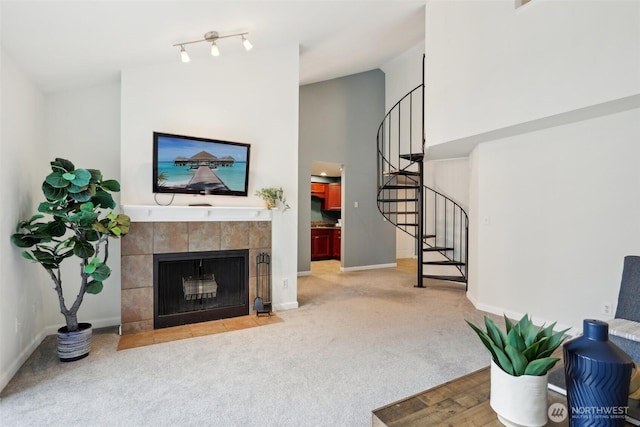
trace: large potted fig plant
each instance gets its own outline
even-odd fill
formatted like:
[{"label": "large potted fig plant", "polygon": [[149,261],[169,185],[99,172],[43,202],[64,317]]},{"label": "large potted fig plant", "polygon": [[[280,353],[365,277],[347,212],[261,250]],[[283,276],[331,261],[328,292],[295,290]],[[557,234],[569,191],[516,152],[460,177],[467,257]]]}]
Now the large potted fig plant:
[{"label": "large potted fig plant", "polygon": [[[53,282],[61,311],[67,324],[58,330],[58,355],[61,361],[71,361],[81,359],[89,354],[92,331],[91,324],[78,322],[78,311],[86,293],[97,294],[103,290],[103,283],[112,273],[107,264],[109,253],[109,239],[123,236],[129,231],[130,221],[129,216],[112,212],[116,205],[111,193],[120,191],[120,184],[115,180],[105,180],[99,170],[77,168],[69,160],[57,158],[51,163],[51,171],[41,186],[45,201],[39,204],[38,213],[26,220],[18,223],[16,231],[11,237],[13,244],[26,250],[21,253],[24,258],[40,264],[46,271]],[[73,257],[79,260],[79,287],[76,298],[70,305],[65,301],[61,265],[64,260]]]},{"label": "large potted fig plant", "polygon": [[500,422],[507,426],[544,426],[547,422],[547,400],[548,372],[560,359],[552,355],[564,339],[566,330],[554,332],[555,322],[548,326],[535,326],[529,315],[525,315],[515,324],[504,315],[505,332],[499,329],[491,319],[485,316],[484,320],[486,331],[468,321],[469,326],[474,330],[491,355],[491,387],[490,404],[496,413]]}]

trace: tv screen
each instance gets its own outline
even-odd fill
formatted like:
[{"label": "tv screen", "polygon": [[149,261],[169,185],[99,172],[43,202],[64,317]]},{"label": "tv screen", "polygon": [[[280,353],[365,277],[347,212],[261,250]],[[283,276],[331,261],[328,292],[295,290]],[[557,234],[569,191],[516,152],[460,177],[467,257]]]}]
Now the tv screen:
[{"label": "tv screen", "polygon": [[153,137],[153,193],[209,194],[218,195],[247,196],[250,153],[250,144],[154,132]]}]

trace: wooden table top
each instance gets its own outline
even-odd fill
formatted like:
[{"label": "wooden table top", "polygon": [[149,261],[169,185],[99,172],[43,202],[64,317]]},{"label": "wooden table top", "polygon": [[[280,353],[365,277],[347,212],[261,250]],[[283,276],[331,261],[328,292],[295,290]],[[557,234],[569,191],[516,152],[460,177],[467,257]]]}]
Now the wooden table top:
[{"label": "wooden table top", "polygon": [[[495,413],[490,406],[490,367],[479,370],[399,401],[374,410],[372,416],[372,427],[392,427],[461,426],[502,426]],[[558,402],[566,405],[566,397],[549,389],[549,400],[550,404]],[[546,426],[569,426],[568,417],[557,423],[549,421]],[[554,369],[563,369],[562,365],[554,367]],[[629,422],[625,426],[633,426]]]}]

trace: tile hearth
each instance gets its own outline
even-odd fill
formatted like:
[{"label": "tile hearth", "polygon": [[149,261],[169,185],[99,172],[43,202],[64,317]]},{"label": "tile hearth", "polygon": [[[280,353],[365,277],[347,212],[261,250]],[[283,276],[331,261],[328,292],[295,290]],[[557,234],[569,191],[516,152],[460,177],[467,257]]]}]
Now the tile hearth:
[{"label": "tile hearth", "polygon": [[185,339],[228,332],[282,322],[282,319],[273,314],[270,316],[259,316],[252,315],[218,320],[153,330],[120,336],[117,351]]}]

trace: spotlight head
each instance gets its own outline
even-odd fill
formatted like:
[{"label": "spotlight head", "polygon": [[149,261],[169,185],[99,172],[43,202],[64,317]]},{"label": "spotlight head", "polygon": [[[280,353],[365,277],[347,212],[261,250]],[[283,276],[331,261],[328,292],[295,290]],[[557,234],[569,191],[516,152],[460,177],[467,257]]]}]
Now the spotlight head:
[{"label": "spotlight head", "polygon": [[181,45],[180,51],[181,59],[183,63],[187,63],[190,62],[190,58],[188,54],[183,45]]},{"label": "spotlight head", "polygon": [[215,41],[213,41],[211,45],[211,55],[216,57],[220,55],[220,51]]},{"label": "spotlight head", "polygon": [[253,46],[252,45],[248,39],[246,39],[245,35],[242,35],[242,43],[246,51],[250,51],[251,50]]}]

